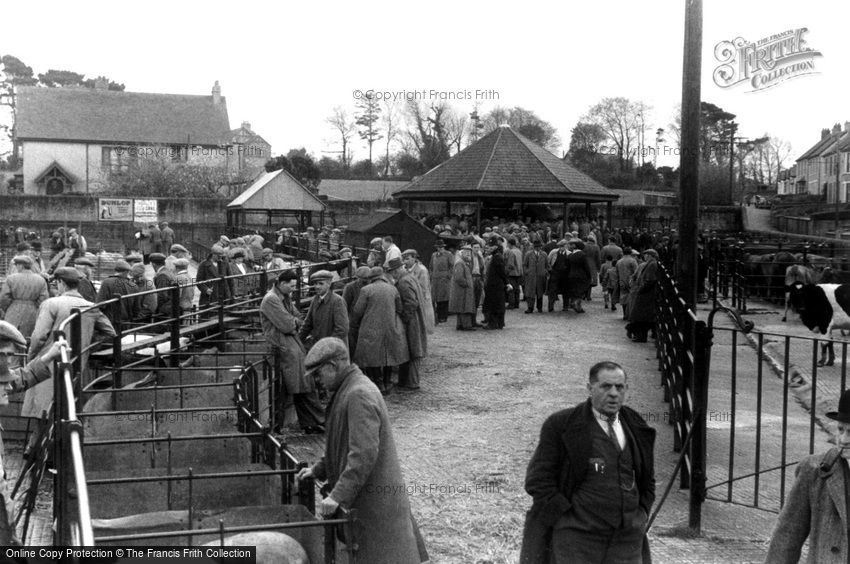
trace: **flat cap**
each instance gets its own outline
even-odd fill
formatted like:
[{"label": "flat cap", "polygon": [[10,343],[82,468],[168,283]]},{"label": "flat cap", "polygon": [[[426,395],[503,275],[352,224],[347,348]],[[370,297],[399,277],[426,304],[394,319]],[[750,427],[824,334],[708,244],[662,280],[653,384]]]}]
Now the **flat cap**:
[{"label": "flat cap", "polygon": [[32,250],[37,251],[41,251],[43,247],[42,246],[42,242],[39,240],[35,240],[37,241],[32,241],[31,246],[32,246]]},{"label": "flat cap", "polygon": [[145,272],[145,267],[142,263],[137,263],[131,266],[130,275],[135,278],[138,277],[143,276]]},{"label": "flat cap", "polygon": [[115,272],[129,272],[131,268],[130,264],[124,260],[120,259],[115,262],[114,267]]},{"label": "flat cap", "polygon": [[189,252],[187,248],[186,248],[180,244],[174,244],[170,246],[170,251],[171,253],[180,252]]},{"label": "flat cap", "polygon": [[414,249],[407,249],[402,252],[402,256],[404,257],[411,256],[418,258],[419,257],[418,252]]},{"label": "flat cap", "polygon": [[27,255],[16,255],[13,259],[13,263],[22,265],[32,267],[33,263],[33,259]]},{"label": "flat cap", "polygon": [[149,256],[149,260],[152,262],[160,264],[160,263],[164,263],[166,259],[166,256],[160,253],[151,253]]},{"label": "flat cap", "polygon": [[85,257],[80,257],[76,259],[75,258],[74,264],[77,265],[82,265],[86,266],[93,267],[95,266],[93,262],[89,258]]},{"label": "flat cap", "polygon": [[367,279],[371,276],[371,271],[370,267],[366,266],[360,266],[355,272],[355,276],[360,279]]},{"label": "flat cap", "polygon": [[319,340],[310,350],[305,359],[305,367],[308,374],[312,372],[323,364],[336,359],[344,359],[347,361],[349,357],[348,349],[345,343],[341,339],[334,337],[327,337]]},{"label": "flat cap", "polygon": [[185,258],[179,258],[173,261],[175,262],[173,263],[176,268],[187,268],[189,265],[189,260]]},{"label": "flat cap", "polygon": [[75,268],[65,266],[67,267],[61,267],[56,269],[53,274],[54,278],[65,281],[78,281],[82,278],[82,274]]},{"label": "flat cap", "polygon": [[131,253],[126,256],[124,260],[130,263],[142,262],[144,260],[143,259],[142,255],[135,253]]},{"label": "flat cap", "polygon": [[216,244],[212,246],[211,251],[213,254],[219,255],[223,255],[226,253],[225,248],[218,244]]},{"label": "flat cap", "polygon": [[270,248],[263,248],[262,250],[262,254],[265,255],[270,254],[268,255],[273,254],[273,250]]},{"label": "flat cap", "polygon": [[370,269],[370,280],[373,280],[383,276],[384,274],[384,269],[380,266],[375,266]]},{"label": "flat cap", "polygon": [[438,247],[445,247],[445,241],[441,240],[443,239],[439,239],[435,242],[435,246]]},{"label": "flat cap", "polygon": [[287,281],[296,280],[298,276],[296,270],[292,269],[288,269],[290,270],[285,270],[280,273],[277,278],[278,283]]},{"label": "flat cap", "polygon": [[567,245],[567,241],[566,239],[562,239],[557,242],[557,246],[559,246],[559,247]]},{"label": "flat cap", "polygon": [[386,270],[389,272],[401,268],[403,264],[401,259],[396,257],[391,259],[386,266]]},{"label": "flat cap", "polygon": [[382,238],[380,237],[374,237],[370,242],[370,246],[372,246],[383,243],[382,242]]},{"label": "flat cap", "polygon": [[351,248],[347,247],[344,247],[339,250],[339,254],[348,253],[352,253],[352,252]]},{"label": "flat cap", "polygon": [[21,242],[16,245],[16,251],[18,252],[22,252],[30,250],[31,248],[30,244],[26,242]]},{"label": "flat cap", "polygon": [[244,250],[240,248],[235,248],[230,254],[231,258],[244,258],[245,256],[245,252]]},{"label": "flat cap", "polygon": [[643,254],[652,256],[657,259],[659,258],[658,252],[654,249],[650,248],[643,251]]},{"label": "flat cap", "polygon": [[311,281],[326,280],[333,280],[333,275],[330,271],[324,270],[319,270],[311,275],[310,278]]},{"label": "flat cap", "polygon": [[227,244],[231,243],[231,239],[224,235],[223,234],[220,238],[220,241],[223,243],[227,243]]},{"label": "flat cap", "polygon": [[15,326],[8,322],[0,320],[0,341],[9,341],[21,347],[26,348],[27,344],[26,340],[20,331]]}]

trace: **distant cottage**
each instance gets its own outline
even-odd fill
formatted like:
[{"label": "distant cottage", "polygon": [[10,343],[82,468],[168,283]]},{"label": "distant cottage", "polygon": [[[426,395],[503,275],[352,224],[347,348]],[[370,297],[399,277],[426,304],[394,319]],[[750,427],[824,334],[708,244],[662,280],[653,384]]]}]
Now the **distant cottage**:
[{"label": "distant cottage", "polygon": [[141,159],[157,159],[178,163],[225,168],[234,174],[259,172],[270,155],[270,146],[245,123],[240,129],[230,130],[226,103],[217,80],[209,96],[107,91],[105,82],[99,82],[95,89],[22,87],[17,89],[17,120],[14,140],[22,157],[23,193],[47,195],[97,192],[102,189],[110,174],[124,172]]}]

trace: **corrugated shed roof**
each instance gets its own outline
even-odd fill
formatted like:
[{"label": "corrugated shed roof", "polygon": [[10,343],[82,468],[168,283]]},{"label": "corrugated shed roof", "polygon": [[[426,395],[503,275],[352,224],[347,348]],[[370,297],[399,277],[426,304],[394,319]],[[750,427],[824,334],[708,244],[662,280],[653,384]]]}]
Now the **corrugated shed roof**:
[{"label": "corrugated shed roof", "polygon": [[324,179],[319,185],[319,194],[327,196],[330,201],[383,201],[391,198],[394,191],[410,183],[406,181],[364,180],[332,179]]},{"label": "corrugated shed roof", "polygon": [[213,96],[182,95],[124,92],[83,88],[56,88],[18,87],[17,92],[17,135],[20,140],[32,139],[124,143],[218,145],[225,142],[230,131],[225,99],[221,97],[219,105],[213,104]]},{"label": "corrugated shed roof", "polygon": [[525,196],[544,199],[550,197],[561,200],[573,197],[580,199],[616,200],[617,194],[510,128],[500,127],[448,160],[394,193],[394,197],[416,199],[417,195],[474,197],[478,194],[490,196]]},{"label": "corrugated shed roof", "polygon": [[247,189],[228,204],[227,208],[289,210],[322,211],[327,207],[309,190],[283,169],[270,172],[265,172]]}]

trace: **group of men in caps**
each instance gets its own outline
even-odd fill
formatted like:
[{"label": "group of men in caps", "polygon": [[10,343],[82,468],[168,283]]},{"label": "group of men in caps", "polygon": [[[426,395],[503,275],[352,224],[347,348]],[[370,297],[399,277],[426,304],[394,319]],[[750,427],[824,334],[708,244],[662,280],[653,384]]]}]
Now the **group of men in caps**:
[{"label": "group of men in caps", "polygon": [[154,253],[162,254],[174,245],[175,233],[166,221],[160,223],[152,222],[134,234],[137,240],[139,252],[143,255],[143,264],[149,264],[150,260],[150,255]]}]

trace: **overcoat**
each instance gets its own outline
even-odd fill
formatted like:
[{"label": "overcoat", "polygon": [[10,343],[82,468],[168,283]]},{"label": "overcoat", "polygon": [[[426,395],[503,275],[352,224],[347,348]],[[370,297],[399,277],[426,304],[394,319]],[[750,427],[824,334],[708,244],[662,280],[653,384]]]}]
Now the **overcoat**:
[{"label": "overcoat", "polygon": [[[227,264],[223,261],[219,261],[217,265],[208,258],[199,264],[196,279],[198,283],[197,287],[200,293],[199,304],[199,308],[203,308],[207,307],[212,303],[216,303],[223,299],[226,300],[230,297],[230,284],[226,282],[222,284],[216,281],[204,284],[203,282],[229,275],[229,269]],[[212,293],[208,295],[206,291],[207,288],[212,288]],[[223,295],[219,295],[219,288],[223,289]]]},{"label": "overcoat", "polygon": [[430,278],[428,270],[424,265],[417,261],[409,271],[418,282],[422,291],[423,306],[422,307],[425,317],[425,324],[427,333],[432,333],[435,326],[435,318],[434,305],[432,300],[432,296]]},{"label": "overcoat", "polygon": [[151,252],[156,253],[162,253],[162,235],[161,231],[158,226],[154,225],[149,228],[150,236]]},{"label": "overcoat", "polygon": [[49,298],[48,287],[45,278],[27,269],[9,275],[3,284],[0,293],[0,311],[5,311],[4,320],[12,324],[21,332],[24,337],[28,337],[32,334],[38,309],[42,302]]},{"label": "overcoat", "polygon": [[344,508],[357,510],[357,520],[354,526],[355,540],[360,549],[356,552],[357,561],[370,564],[409,564],[428,561],[428,557],[411,512],[408,496],[385,404],[379,390],[355,365],[350,365],[338,378],[338,385],[327,408],[325,454],[312,470],[316,478],[327,481],[331,497]]},{"label": "overcoat", "polygon": [[[553,526],[563,514],[570,510],[572,494],[585,479],[590,465],[592,436],[588,426],[595,423],[590,399],[582,403],[555,413],[548,417],[542,426],[539,442],[526,471],[525,489],[533,497],[533,505],[526,515],[520,559],[520,564],[547,564],[551,562],[550,543]],[[639,494],[639,504],[648,516],[655,499],[654,448],[656,430],[648,426],[639,413],[624,405],[619,412],[621,423],[635,446],[636,462],[635,480]],[[644,537],[644,563],[649,561],[648,540]]]},{"label": "overcoat", "polygon": [[327,337],[335,337],[341,339],[344,343],[348,344],[349,318],[345,302],[342,297],[330,290],[324,297],[315,294],[310,304],[305,320],[299,334],[301,341],[309,348],[321,339]]},{"label": "overcoat", "polygon": [[634,322],[653,322],[655,319],[655,311],[657,276],[657,261],[649,256],[647,262],[642,265],[638,271],[635,285],[630,291],[632,298],[629,313],[629,321]]},{"label": "overcoat", "polygon": [[450,290],[448,297],[449,305],[449,312],[456,314],[472,314],[476,313],[474,298],[474,288],[471,270],[469,265],[458,255],[452,271]]},{"label": "overcoat", "polygon": [[[154,286],[158,289],[168,288],[177,285],[177,279],[174,273],[163,266],[155,275],[153,280]],[[172,313],[172,295],[170,291],[162,291],[157,294],[157,306],[156,311],[159,316],[170,317]]]},{"label": "overcoat", "polygon": [[431,257],[430,264],[428,269],[431,277],[431,283],[432,301],[435,303],[449,301],[450,297],[450,290],[453,271],[453,263],[454,257],[449,251],[443,250],[438,250],[433,253]]},{"label": "overcoat", "polygon": [[286,392],[292,394],[308,393],[315,391],[315,383],[313,378],[306,375],[304,362],[305,356],[305,350],[298,336],[300,321],[297,310],[291,302],[290,298],[281,294],[275,286],[264,297],[260,306],[261,325],[264,337],[271,348],[271,352],[277,354]]},{"label": "overcoat", "polygon": [[499,314],[505,312],[506,294],[506,287],[509,282],[506,272],[504,256],[499,252],[494,252],[491,257],[486,269],[484,288],[485,293],[482,308],[489,313]]},{"label": "overcoat", "polygon": [[400,313],[405,329],[407,340],[409,356],[412,359],[423,358],[427,353],[427,337],[422,294],[421,288],[413,275],[406,271],[401,274],[396,284],[402,303],[402,307]]},{"label": "overcoat", "polygon": [[408,348],[404,328],[400,314],[402,307],[401,297],[395,287],[382,277],[362,288],[353,311],[350,331],[356,338],[354,361],[361,367],[383,367],[400,365],[409,360]]},{"label": "overcoat", "polygon": [[591,280],[592,274],[586,253],[582,250],[576,250],[566,257],[567,266],[566,279],[566,293],[569,298],[576,299],[583,298],[587,291],[591,286]]},{"label": "overcoat", "polygon": [[[138,288],[130,279],[125,276],[112,275],[102,281],[97,297],[97,303],[103,302],[121,296],[126,296],[137,292]],[[116,310],[113,304],[105,306],[102,309],[113,325],[119,320],[123,323],[131,322],[136,319],[139,315],[141,305],[138,299],[122,299],[118,313],[117,320],[115,314]]]},{"label": "overcoat", "polygon": [[192,309],[195,295],[195,288],[192,284],[192,280],[188,270],[182,270],[176,273],[176,280],[180,288],[180,298],[179,296],[181,313],[185,313]]},{"label": "overcoat", "polygon": [[173,229],[169,226],[161,229],[162,246],[162,250],[163,254],[170,252],[170,248],[174,243],[174,237],[175,235]]},{"label": "overcoat", "polygon": [[144,256],[149,255],[152,251],[151,233],[149,228],[144,228],[139,230],[138,235],[138,249],[140,253]]},{"label": "overcoat", "polygon": [[545,296],[547,287],[546,284],[547,280],[548,262],[547,254],[540,250],[531,249],[525,256],[523,261],[524,283],[524,295],[529,299],[534,299],[540,296]]},{"label": "overcoat", "polygon": [[638,266],[636,261],[632,255],[628,255],[622,257],[616,264],[617,274],[619,282],[620,296],[620,303],[627,306],[630,302],[630,281],[632,276],[636,271]]},{"label": "overcoat", "polygon": [[847,463],[841,458],[840,449],[832,448],[827,453],[811,455],[799,462],[796,469],[796,480],[785,502],[773,533],[765,562],[771,564],[795,564],[799,561],[802,547],[808,537],[809,545],[807,563],[812,564],[846,564],[848,560],[848,527],[847,504],[842,465]]},{"label": "overcoat", "polygon": [[597,244],[589,240],[585,245],[584,253],[585,252],[590,270],[590,286],[596,286],[598,282],[598,276],[601,265],[600,249]]}]

